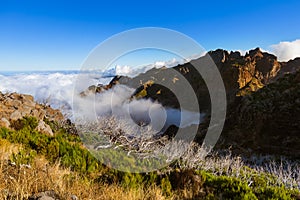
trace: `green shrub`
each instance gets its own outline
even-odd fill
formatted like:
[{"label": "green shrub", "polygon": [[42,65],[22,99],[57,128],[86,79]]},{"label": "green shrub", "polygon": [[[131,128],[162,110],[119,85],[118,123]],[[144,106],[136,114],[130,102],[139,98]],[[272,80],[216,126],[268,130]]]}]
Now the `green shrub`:
[{"label": "green shrub", "polygon": [[0,128],[0,137],[9,141],[13,143],[19,143],[24,145],[26,149],[35,151],[39,154],[44,155],[48,159],[53,162],[60,160],[63,166],[69,167],[73,170],[81,172],[86,173],[92,172],[98,169],[102,165],[99,165],[96,159],[90,154],[88,150],[83,147],[78,136],[71,135],[63,132],[62,133],[58,133],[54,136],[49,136],[35,131],[35,123],[37,121],[32,118],[24,118],[19,122],[23,125],[22,129],[16,131],[3,128]]},{"label": "green shrub", "polygon": [[36,151],[28,149],[23,149],[21,150],[17,153],[13,153],[10,159],[12,163],[13,161],[16,165],[20,166],[19,165],[27,164],[25,165],[30,165],[37,154]]},{"label": "green shrub", "polygon": [[166,178],[162,178],[161,183],[161,188],[163,192],[164,195],[169,196],[172,194],[172,187],[171,182],[170,182],[168,177],[164,177]]},{"label": "green shrub", "polygon": [[31,129],[31,130],[35,129],[38,125],[38,120],[34,117],[28,116],[26,116],[21,119],[19,119],[15,121],[12,123],[12,127],[16,130],[20,130],[26,127],[27,128]]},{"label": "green shrub", "polygon": [[206,176],[206,180],[204,184],[204,186],[214,189],[213,190],[214,195],[220,196],[222,200],[223,199],[257,199],[257,198],[250,187],[245,183],[237,179],[232,177],[222,176],[216,176],[206,173],[201,175]]}]

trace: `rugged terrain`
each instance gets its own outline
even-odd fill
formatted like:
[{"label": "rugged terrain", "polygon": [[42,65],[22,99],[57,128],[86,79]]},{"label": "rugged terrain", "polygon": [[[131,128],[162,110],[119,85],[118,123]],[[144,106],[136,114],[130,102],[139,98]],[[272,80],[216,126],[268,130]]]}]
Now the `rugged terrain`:
[{"label": "rugged terrain", "polygon": [[236,100],[236,96],[244,96],[253,92],[254,92],[268,84],[273,82],[282,77],[287,73],[293,73],[300,69],[300,58],[286,62],[279,62],[274,55],[264,52],[262,52],[259,48],[251,50],[244,57],[238,52],[230,52],[220,49],[208,52],[205,56],[185,64],[176,66],[170,69],[167,68],[153,69],[132,79],[125,78],[120,80],[120,83],[131,85],[143,84],[139,91],[145,90],[144,97],[149,98],[156,99],[164,105],[170,107],[176,107],[180,106],[176,103],[176,98],[170,98],[172,95],[170,89],[155,84],[156,82],[163,83],[168,86],[174,85],[174,89],[181,84],[181,81],[177,74],[178,71],[189,83],[194,89],[199,101],[200,106],[205,112],[210,106],[210,100],[205,83],[200,74],[196,71],[195,67],[200,67],[208,64],[207,60],[212,59],[219,70],[225,86],[227,96],[228,104],[229,105]]},{"label": "rugged terrain", "polygon": [[[227,96],[227,115],[224,129],[220,139],[216,148],[226,149],[230,147],[235,152],[242,155],[261,154],[285,155],[295,158],[300,158],[299,140],[300,135],[300,103],[300,58],[295,59],[288,62],[278,62],[276,56],[263,52],[258,47],[243,56],[238,52],[228,52],[224,50],[218,50],[209,52],[206,56],[210,56],[218,68],[223,79]],[[210,100],[207,89],[204,82],[193,66],[197,65],[205,64],[205,58],[200,58],[196,61],[192,61],[189,63],[177,66],[172,69],[154,69],[134,78],[133,81],[139,81],[144,83],[135,95],[157,100],[166,106],[173,107],[180,107],[171,91],[167,88],[156,84],[157,79],[168,81],[173,85],[180,84],[180,79],[173,75],[175,70],[183,75],[189,82],[195,91],[199,101],[200,109],[204,112],[210,113]],[[200,143],[205,134],[206,126],[209,122],[209,116],[199,128],[197,139]],[[129,80],[129,85],[132,84]]]},{"label": "rugged terrain", "polygon": [[257,91],[251,94],[238,99],[229,109],[225,125],[219,143],[219,148],[227,148],[231,146],[233,150],[240,154],[246,154],[250,156],[253,154],[271,154],[281,156],[283,155],[298,159],[300,158],[300,147],[299,149],[300,136],[300,71],[288,74],[269,84]]},{"label": "rugged terrain", "polygon": [[[232,151],[242,155],[254,153],[263,154],[284,155],[296,158],[300,157],[299,145],[300,129],[299,103],[300,99],[299,88],[300,81],[299,77],[300,63],[300,57],[286,62],[279,62],[276,56],[262,51],[258,48],[250,51],[243,56],[238,52],[230,52],[220,49],[208,52],[205,56],[185,64],[169,68],[152,69],[134,78],[122,77],[117,77],[105,88],[110,88],[115,84],[121,83],[136,88],[133,98],[150,98],[158,101],[167,107],[179,108],[180,106],[177,98],[173,91],[180,87],[185,100],[189,102],[190,96],[180,84],[184,84],[183,79],[187,80],[194,90],[199,102],[200,111],[207,114],[207,118],[203,121],[199,128],[196,140],[201,143],[206,133],[208,125],[210,121],[210,111],[211,105],[209,93],[206,85],[196,68],[209,64],[207,61],[212,59],[219,70],[224,83],[227,97],[227,113],[225,126],[220,139],[216,148],[226,149],[232,146]],[[173,126],[167,130],[166,134],[171,136],[175,134],[178,128]],[[95,92],[101,91],[102,86],[94,87],[89,88]]]},{"label": "rugged terrain", "polygon": [[[211,51],[203,58],[170,69],[164,68],[151,70],[133,79],[117,76],[107,86],[99,85],[90,87],[85,91],[81,93],[81,97],[111,89],[115,84],[138,85],[137,90],[132,94],[132,98],[149,98],[157,100],[167,107],[179,108],[178,100],[168,87],[164,87],[156,83],[167,82],[163,85],[174,87],[181,83],[178,72],[191,84],[199,100],[200,109],[207,113],[207,118],[200,124],[196,141],[201,144],[210,120],[210,101],[206,85],[192,64],[205,64],[205,59],[212,58],[219,70],[224,81],[228,102],[225,126],[215,150],[228,150],[235,155],[220,155],[212,153],[202,160],[203,151],[198,144],[193,144],[187,153],[178,160],[162,169],[153,172],[141,174],[134,174],[117,171],[103,164],[89,153],[83,144],[71,122],[63,117],[60,111],[53,109],[47,105],[36,103],[32,96],[14,93],[10,94],[0,94],[0,198],[5,199],[113,199],[257,199],[300,199],[299,165],[300,151],[299,146],[300,114],[300,58],[287,62],[278,62],[275,56],[255,49],[243,56],[236,52],[229,52],[222,50]],[[171,126],[166,132],[170,139],[176,132],[179,127]],[[118,156],[112,153],[106,158],[123,162]],[[274,159],[268,155],[282,156],[286,156],[292,159]],[[125,160],[125,165],[132,160]],[[261,154],[267,155],[267,157],[259,156]]]},{"label": "rugged terrain", "polygon": [[64,121],[64,117],[61,112],[61,111],[53,109],[49,106],[41,104],[35,102],[33,96],[30,95],[13,93],[7,94],[2,94],[0,91],[0,127],[13,128],[18,129],[18,124],[19,120],[23,119],[23,117],[35,117],[38,121],[38,125],[36,128],[37,130],[46,134],[53,135],[53,132],[49,125],[45,123],[47,122],[56,121],[54,122]]}]

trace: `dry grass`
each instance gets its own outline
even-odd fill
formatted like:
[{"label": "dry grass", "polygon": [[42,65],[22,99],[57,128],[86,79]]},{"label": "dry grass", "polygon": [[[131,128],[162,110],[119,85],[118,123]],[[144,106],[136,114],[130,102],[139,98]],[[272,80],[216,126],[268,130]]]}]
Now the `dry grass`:
[{"label": "dry grass", "polygon": [[[153,185],[147,188],[143,185],[133,188],[126,188],[115,183],[107,185],[96,180],[99,174],[91,175],[88,178],[68,169],[62,167],[59,162],[51,164],[42,156],[36,156],[31,165],[17,165],[9,161],[12,154],[22,150],[22,146],[10,143],[5,140],[0,140],[0,199],[26,199],[30,196],[39,192],[54,190],[59,195],[61,199],[71,199],[71,195],[76,195],[80,199],[110,199],[108,200],[121,199],[135,200],[144,199],[189,199],[193,198],[194,189],[200,194],[205,193],[204,189],[201,185],[201,181],[192,181],[191,185],[175,191],[167,198],[159,186]],[[246,173],[247,165],[240,157],[225,156],[221,157],[217,156],[211,156],[203,159],[203,149],[194,146],[191,150],[186,153],[183,157],[180,169],[197,169],[207,171],[215,175],[225,175],[229,177],[235,177],[247,182],[250,186],[253,181],[252,173],[263,176],[267,172],[276,175],[279,187],[283,183],[289,188],[300,189],[300,172],[298,164],[286,161],[280,165],[270,162],[260,165],[254,165],[249,167],[250,172]],[[269,183],[266,179],[268,185],[274,185],[273,178]],[[185,183],[191,181],[183,179]],[[200,188],[194,188],[197,184]],[[259,161],[257,157],[254,161]],[[191,177],[197,177],[193,174]],[[188,178],[189,176],[182,176]]]},{"label": "dry grass", "polygon": [[[204,158],[205,153],[202,147],[196,144],[192,144],[188,151],[182,156],[182,160],[180,168],[187,169],[193,168],[210,172],[215,175],[223,175],[237,178],[241,180],[247,181],[248,185],[251,185],[253,181],[253,174],[259,175],[269,174],[275,178],[267,179],[266,181],[267,185],[274,186],[274,184],[278,186],[285,185],[287,188],[300,190],[300,165],[299,161],[293,161],[283,157],[279,159],[271,156],[264,156],[254,155],[250,158],[242,158],[238,156],[232,156],[230,152],[225,155],[221,156],[213,153],[209,156]],[[250,177],[249,174],[252,174]]]},{"label": "dry grass", "polygon": [[20,150],[21,146],[22,145],[15,144],[13,145],[6,140],[2,139],[0,139],[0,158],[1,162],[3,160],[8,160],[10,156],[12,153],[16,153]]},{"label": "dry grass", "polygon": [[17,200],[26,199],[33,194],[40,192],[53,190],[63,199],[71,199],[71,195],[75,195],[80,199],[101,199],[106,200],[122,199],[126,200],[153,199],[166,199],[163,195],[161,189],[156,186],[152,186],[148,188],[143,188],[143,186],[133,189],[126,189],[116,184],[109,185],[102,183],[98,183],[91,179],[88,179],[79,175],[78,174],[67,169],[62,168],[59,163],[51,164],[43,157],[37,156],[34,160],[32,166],[24,165],[18,166],[8,161],[13,152],[15,153],[22,147],[19,145],[11,144],[4,140],[0,140],[0,199],[15,199]]}]

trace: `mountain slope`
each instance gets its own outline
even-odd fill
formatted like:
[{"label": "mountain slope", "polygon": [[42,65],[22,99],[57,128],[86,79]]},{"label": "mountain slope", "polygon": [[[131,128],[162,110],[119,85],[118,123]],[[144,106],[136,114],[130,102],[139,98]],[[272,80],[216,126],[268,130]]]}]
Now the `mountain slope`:
[{"label": "mountain slope", "polygon": [[[218,68],[223,79],[227,96],[227,117],[224,129],[217,147],[223,149],[231,146],[236,153],[260,153],[300,157],[299,141],[300,119],[299,113],[300,90],[299,86],[300,82],[299,74],[300,66],[300,58],[295,59],[288,62],[279,62],[275,56],[271,54],[262,52],[258,47],[243,56],[238,52],[228,52],[224,50],[219,50],[208,52],[206,56],[210,56]],[[132,85],[142,83],[143,85],[137,89],[135,95],[139,97],[149,98],[160,101],[164,106],[179,108],[179,103],[176,97],[172,92],[172,88],[175,88],[182,83],[178,76],[178,72],[191,84],[199,101],[200,110],[208,114],[206,119],[200,126],[196,140],[202,142],[207,130],[210,119],[210,97],[206,86],[203,80],[192,64],[197,62],[200,66],[205,64],[205,56],[196,61],[177,66],[171,69],[164,68],[158,69],[153,69],[130,80],[127,79],[123,84]],[[169,86],[169,88],[156,84],[157,82]],[[176,133],[171,133],[169,129],[167,135],[173,135]],[[185,99],[189,100],[188,94]],[[176,128],[171,130],[176,132]]]},{"label": "mountain slope", "polygon": [[298,72],[286,75],[282,78],[268,85],[256,92],[246,96],[241,99],[236,108],[230,109],[231,114],[227,119],[224,130],[222,134],[221,147],[225,148],[231,145],[236,147],[233,149],[239,150],[243,153],[263,153],[279,155],[286,155],[295,158],[300,158],[300,83],[300,70]]},{"label": "mountain slope", "polygon": [[[109,88],[113,87],[114,84],[119,83],[137,88],[133,96],[137,98],[149,98],[157,101],[167,107],[180,108],[189,110],[189,107],[180,107],[179,101],[173,91],[179,90],[183,97],[183,101],[190,102],[191,98],[187,90],[182,85],[188,83],[193,89],[198,99],[200,111],[206,113],[206,117],[199,127],[196,141],[202,143],[210,121],[210,109],[211,105],[209,93],[206,85],[203,79],[194,66],[199,67],[210,64],[206,61],[212,59],[219,71],[223,80],[225,86],[227,98],[227,113],[225,125],[220,139],[216,148],[225,149],[232,147],[234,152],[244,154],[249,153],[285,155],[294,157],[300,157],[299,144],[300,117],[299,114],[299,83],[300,57],[286,62],[279,62],[274,55],[264,52],[257,48],[243,56],[238,52],[230,52],[220,49],[208,52],[205,56],[185,64],[169,68],[152,69],[131,79],[127,77],[116,77]],[[174,136],[179,128],[171,126],[164,134]]]}]

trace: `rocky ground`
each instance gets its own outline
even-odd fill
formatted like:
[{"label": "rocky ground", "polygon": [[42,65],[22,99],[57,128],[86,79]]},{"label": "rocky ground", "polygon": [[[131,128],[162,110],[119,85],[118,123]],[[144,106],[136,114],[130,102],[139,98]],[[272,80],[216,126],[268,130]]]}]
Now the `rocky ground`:
[{"label": "rocky ground", "polygon": [[2,94],[0,91],[0,126],[8,128],[16,128],[15,126],[18,120],[20,120],[24,117],[30,117],[28,116],[35,117],[38,121],[38,125],[36,129],[41,132],[49,135],[53,135],[53,131],[50,127],[45,121],[53,121],[58,122],[64,120],[64,117],[60,111],[53,109],[49,106],[41,104],[35,102],[33,97],[30,95],[13,93],[7,94]]}]

